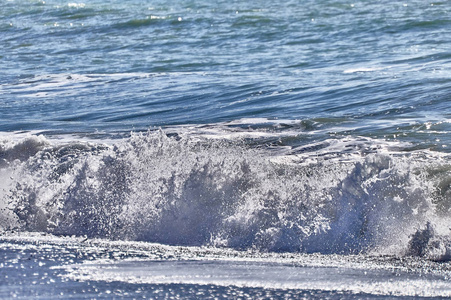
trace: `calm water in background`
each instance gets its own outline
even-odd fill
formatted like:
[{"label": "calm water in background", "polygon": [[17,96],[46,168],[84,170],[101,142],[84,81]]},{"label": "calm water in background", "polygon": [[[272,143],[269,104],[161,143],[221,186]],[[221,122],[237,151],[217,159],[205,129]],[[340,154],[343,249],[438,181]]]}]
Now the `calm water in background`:
[{"label": "calm water in background", "polygon": [[61,1],[16,1],[1,2],[0,31],[2,42],[0,80],[1,102],[0,131],[34,130],[59,133],[146,130],[150,127],[186,124],[208,124],[247,118],[303,120],[311,123],[314,128],[322,126],[330,131],[390,139],[394,136],[443,151],[450,143],[449,135],[451,68],[449,2],[420,1],[363,3],[342,1],[255,1],[247,3],[243,1],[89,1],[85,3],[73,3]]},{"label": "calm water in background", "polygon": [[87,1],[83,2],[0,0],[0,257],[0,297],[111,297],[180,297],[219,296],[317,298],[450,297],[451,223],[451,96],[451,3],[447,1],[376,1],[370,2],[326,1]]}]

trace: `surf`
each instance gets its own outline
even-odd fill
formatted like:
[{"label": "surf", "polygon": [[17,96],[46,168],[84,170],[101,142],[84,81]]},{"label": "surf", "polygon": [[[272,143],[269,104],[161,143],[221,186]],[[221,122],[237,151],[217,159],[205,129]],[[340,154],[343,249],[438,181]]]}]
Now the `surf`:
[{"label": "surf", "polygon": [[213,139],[207,136],[180,129],[179,133],[158,130],[131,134],[128,138],[106,141],[58,141],[39,136],[30,136],[15,140],[5,139],[0,149],[2,177],[8,179],[2,182],[0,226],[2,231],[43,232],[57,235],[153,242],[170,245],[199,246],[278,252],[338,254],[376,253],[394,255],[415,255],[437,260],[450,260],[449,218],[447,214],[450,208],[450,168],[448,154],[426,150],[406,151],[399,145],[366,138],[342,138],[304,146],[270,145],[256,141],[262,138],[243,139],[241,135]]}]

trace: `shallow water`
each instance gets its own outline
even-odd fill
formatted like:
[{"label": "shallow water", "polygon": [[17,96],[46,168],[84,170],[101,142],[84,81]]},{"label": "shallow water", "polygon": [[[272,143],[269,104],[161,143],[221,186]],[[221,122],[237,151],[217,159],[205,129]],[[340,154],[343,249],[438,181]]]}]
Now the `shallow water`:
[{"label": "shallow water", "polygon": [[264,299],[271,298],[310,299],[391,299],[399,297],[405,299],[440,299],[451,295],[451,286],[449,282],[450,271],[447,265],[410,258],[398,259],[388,257],[354,256],[336,256],[248,252],[238,252],[233,250],[189,247],[177,247],[155,244],[131,242],[116,242],[78,238],[59,238],[47,235],[13,235],[1,237],[0,255],[3,259],[0,275],[3,279],[0,285],[0,297],[5,298],[74,298],[81,299],[118,297],[127,299],[148,298],[158,299],[177,298],[211,299],[211,297]]}]

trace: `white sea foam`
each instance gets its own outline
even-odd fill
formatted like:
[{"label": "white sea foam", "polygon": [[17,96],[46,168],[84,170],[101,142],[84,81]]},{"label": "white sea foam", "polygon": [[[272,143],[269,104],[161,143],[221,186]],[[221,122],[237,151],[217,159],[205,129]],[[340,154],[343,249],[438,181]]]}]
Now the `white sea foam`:
[{"label": "white sea foam", "polygon": [[215,260],[195,260],[135,261],[131,260],[118,262],[114,261],[95,262],[82,265],[72,265],[65,268],[69,272],[65,276],[71,280],[94,281],[124,282],[138,284],[173,284],[231,286],[255,288],[291,290],[316,290],[336,292],[349,292],[355,294],[361,293],[370,295],[410,297],[451,297],[451,286],[448,281],[440,276],[418,276],[418,274],[389,270],[367,268],[357,269],[344,266],[336,267],[311,267],[303,266],[296,262],[289,264],[283,264],[279,262],[269,262],[261,261],[257,262],[243,261],[236,259],[227,261]]},{"label": "white sea foam", "polygon": [[[210,245],[240,249],[258,249],[268,251],[339,253],[381,253],[394,255],[415,254],[437,260],[446,260],[450,258],[449,219],[446,214],[451,207],[449,185],[449,157],[445,154],[422,150],[405,152],[401,144],[362,138],[333,139],[302,146],[283,146],[282,150],[274,152],[271,148],[249,146],[243,140],[211,139],[191,133],[167,134],[161,131],[132,134],[130,138],[106,143],[53,141],[34,136],[4,144],[1,152],[3,175],[8,177],[0,196],[3,209],[0,227],[4,230],[41,231],[57,234],[147,241],[180,245]],[[419,239],[427,224],[429,229],[428,239]]]},{"label": "white sea foam", "polygon": [[344,74],[348,74],[362,72],[372,72],[387,69],[387,67],[355,67],[357,68],[352,68],[344,70],[343,72]]},{"label": "white sea foam", "polygon": [[[450,271],[446,264],[409,257],[354,255],[331,255],[292,253],[264,253],[256,251],[241,251],[204,247],[184,247],[132,241],[115,241],[82,237],[56,237],[52,235],[21,232],[0,235],[0,251],[4,259],[0,265],[8,270],[6,278],[6,288],[2,290],[3,295],[18,285],[27,285],[27,292],[34,291],[34,278],[42,276],[43,281],[39,285],[39,293],[47,291],[54,294],[55,290],[66,288],[68,279],[72,283],[79,298],[92,296],[87,287],[92,286],[96,292],[106,291],[107,295],[113,291],[108,289],[114,284],[116,297],[126,292],[134,292],[138,286],[145,286],[149,298],[159,296],[151,291],[157,289],[156,293],[180,287],[184,294],[194,295],[196,290],[205,291],[210,295],[219,288],[223,297],[241,294],[245,297],[253,288],[265,293],[251,298],[266,299],[271,295],[276,298],[306,296],[330,296],[334,298],[391,297],[449,297],[451,293],[451,286],[449,281]],[[33,276],[25,272],[33,270]],[[14,283],[9,282],[13,277]]]}]

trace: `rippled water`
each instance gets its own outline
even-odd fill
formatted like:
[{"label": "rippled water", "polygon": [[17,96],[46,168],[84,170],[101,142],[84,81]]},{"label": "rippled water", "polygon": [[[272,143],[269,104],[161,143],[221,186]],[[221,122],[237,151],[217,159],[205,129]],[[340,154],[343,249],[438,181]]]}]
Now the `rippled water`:
[{"label": "rippled water", "polygon": [[380,1],[376,3],[350,3],[343,1],[325,1],[289,2],[259,1],[250,3],[189,1],[154,2],[130,1],[71,3],[59,1],[16,1],[2,2],[1,25],[2,43],[0,81],[2,107],[0,129],[4,131],[31,130],[69,133],[76,132],[145,130],[151,126],[216,123],[244,118],[280,118],[292,120],[307,120],[332,132],[347,133],[383,138],[401,138],[441,150],[449,143],[450,44],[448,36],[450,26],[448,2],[410,1],[403,3]]},{"label": "rippled water", "polygon": [[[373,3],[340,1],[176,1],[89,1],[83,2],[12,0],[0,2],[0,229],[0,254],[9,260],[3,278],[22,276],[20,262],[35,245],[53,248],[58,235],[82,237],[77,251],[85,251],[83,242],[94,243],[95,239],[152,242],[167,246],[197,246],[223,249],[212,269],[226,267],[230,274],[241,271],[251,278],[225,278],[209,269],[209,263],[175,263],[164,257],[140,266],[130,254],[107,263],[106,269],[118,268],[130,277],[79,266],[86,261],[72,261],[69,245],[62,246],[58,258],[75,266],[55,266],[51,280],[62,276],[72,284],[77,280],[98,284],[110,292],[111,281],[120,281],[129,297],[137,285],[157,291],[163,289],[165,295],[202,293],[272,295],[344,298],[399,296],[449,296],[448,265],[451,258],[451,164],[451,100],[450,1],[378,1]],[[321,252],[320,262],[327,266],[356,255],[370,275],[346,268],[337,270],[352,280],[343,282],[333,275],[320,284],[309,284],[299,272],[319,275],[324,269],[302,265],[295,268],[284,265],[283,252],[308,255],[307,261]],[[420,281],[422,267],[402,275],[400,287],[385,288],[374,283],[390,280],[390,273],[378,273],[372,263],[383,256],[404,266],[435,261],[430,268],[435,275]],[[280,274],[274,278],[257,277],[253,265],[242,266],[242,251],[236,261],[223,265],[229,249],[255,251],[256,258],[262,253],[276,253],[264,270]],[[29,290],[21,280],[19,296],[53,295],[70,287],[63,280],[55,289]],[[167,266],[167,272],[136,279],[138,274],[158,265]],[[279,287],[282,274],[293,274],[296,282],[289,287]],[[46,241],[30,239],[28,231],[53,235]],[[8,283],[0,287],[0,295],[14,297],[14,288]],[[205,264],[213,279],[194,281]],[[93,269],[104,264],[95,257],[104,250],[93,245]],[[181,279],[172,271],[185,265],[187,276]],[[96,290],[83,285],[88,294],[78,294],[81,298],[96,295]],[[187,260],[204,260],[189,249]],[[153,277],[167,274],[169,281],[155,281]],[[363,289],[351,284],[362,277]],[[422,286],[434,287],[434,293],[423,292]],[[48,268],[38,264],[39,270],[48,274]],[[26,251],[21,248],[22,238],[26,239]]]}]

